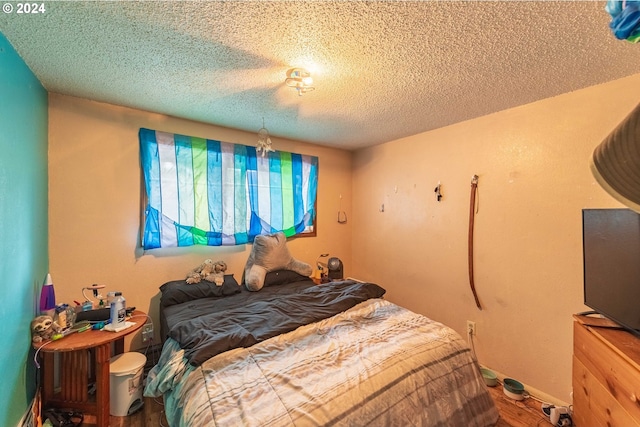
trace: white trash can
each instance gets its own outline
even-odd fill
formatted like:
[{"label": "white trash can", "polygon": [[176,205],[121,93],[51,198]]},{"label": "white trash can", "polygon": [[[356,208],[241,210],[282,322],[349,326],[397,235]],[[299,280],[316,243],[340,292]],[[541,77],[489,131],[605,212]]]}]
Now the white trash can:
[{"label": "white trash can", "polygon": [[143,404],[142,394],[143,376],[143,369],[146,362],[146,356],[137,352],[125,352],[110,359],[110,415],[117,416],[126,416],[138,410]]}]

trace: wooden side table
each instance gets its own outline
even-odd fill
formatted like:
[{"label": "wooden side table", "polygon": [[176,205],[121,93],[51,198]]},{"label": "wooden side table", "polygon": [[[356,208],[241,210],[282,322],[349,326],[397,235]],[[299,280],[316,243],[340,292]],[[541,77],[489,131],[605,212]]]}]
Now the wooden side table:
[{"label": "wooden side table", "polygon": [[[43,361],[41,370],[42,398],[43,406],[73,409],[84,412],[96,413],[96,423],[98,427],[108,427],[110,414],[110,357],[124,352],[124,337],[139,330],[147,321],[147,314],[141,311],[134,311],[128,322],[133,322],[133,326],[119,332],[92,330],[73,333],[57,341],[49,342],[45,345],[41,343],[34,343],[34,348],[40,348],[40,356]],[[60,354],[60,365],[59,374],[60,390],[56,392],[54,381],[54,357],[56,353]],[[89,379],[94,376],[96,388],[95,397],[89,395]]]}]

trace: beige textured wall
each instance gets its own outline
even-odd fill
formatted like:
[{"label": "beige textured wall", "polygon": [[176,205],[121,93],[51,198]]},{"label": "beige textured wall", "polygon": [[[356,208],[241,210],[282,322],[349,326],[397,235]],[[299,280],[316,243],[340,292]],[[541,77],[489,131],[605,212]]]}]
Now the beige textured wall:
[{"label": "beige textured wall", "polygon": [[[594,148],[638,102],[640,75],[567,94],[359,151],[354,157],[353,182],[353,274],[378,283],[388,290],[388,299],[444,323],[465,334],[466,319],[477,323],[476,351],[481,363],[565,402],[570,401],[572,349],[572,314],[587,309],[583,304],[581,208],[621,207],[597,185],[589,170],[588,159]],[[475,226],[475,281],[483,311],[476,308],[469,286],[467,256],[470,186],[472,174],[479,174],[479,206]],[[442,185],[443,200],[436,203],[434,190],[439,180]]]},{"label": "beige textured wall", "polygon": [[[81,288],[95,283],[107,285],[107,290],[122,290],[129,306],[134,306],[149,313],[157,324],[158,287],[166,281],[184,278],[187,272],[207,258],[227,261],[229,271],[239,280],[251,246],[217,247],[195,247],[153,250],[143,253],[139,245],[141,184],[139,163],[138,130],[142,127],[248,145],[256,144],[256,134],[237,131],[147,112],[50,93],[49,100],[49,215],[50,268],[59,302],[70,302],[82,299]],[[346,224],[338,224],[336,214],[342,194],[342,208],[351,216],[351,152],[273,138],[275,149],[319,156],[318,211],[318,237],[292,239],[289,243],[290,250],[295,257],[313,265],[319,253],[328,252],[343,259],[348,275],[351,267],[351,220]],[[142,347],[141,338],[137,335],[126,343],[133,348]],[[256,117],[256,130],[262,122]]]}]

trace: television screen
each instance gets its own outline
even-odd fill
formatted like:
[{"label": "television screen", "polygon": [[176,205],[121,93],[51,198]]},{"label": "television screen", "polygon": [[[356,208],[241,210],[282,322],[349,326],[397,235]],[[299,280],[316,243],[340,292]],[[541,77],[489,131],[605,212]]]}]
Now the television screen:
[{"label": "television screen", "polygon": [[628,209],[583,209],[583,251],[584,273],[584,303],[597,312],[640,336],[640,214]]}]

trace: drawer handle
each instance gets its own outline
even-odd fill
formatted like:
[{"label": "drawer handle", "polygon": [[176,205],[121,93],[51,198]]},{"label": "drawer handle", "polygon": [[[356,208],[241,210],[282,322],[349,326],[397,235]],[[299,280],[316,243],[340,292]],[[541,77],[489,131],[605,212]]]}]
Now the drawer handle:
[{"label": "drawer handle", "polygon": [[632,394],[630,397],[631,401],[635,403],[637,402],[637,398],[635,394]]}]

